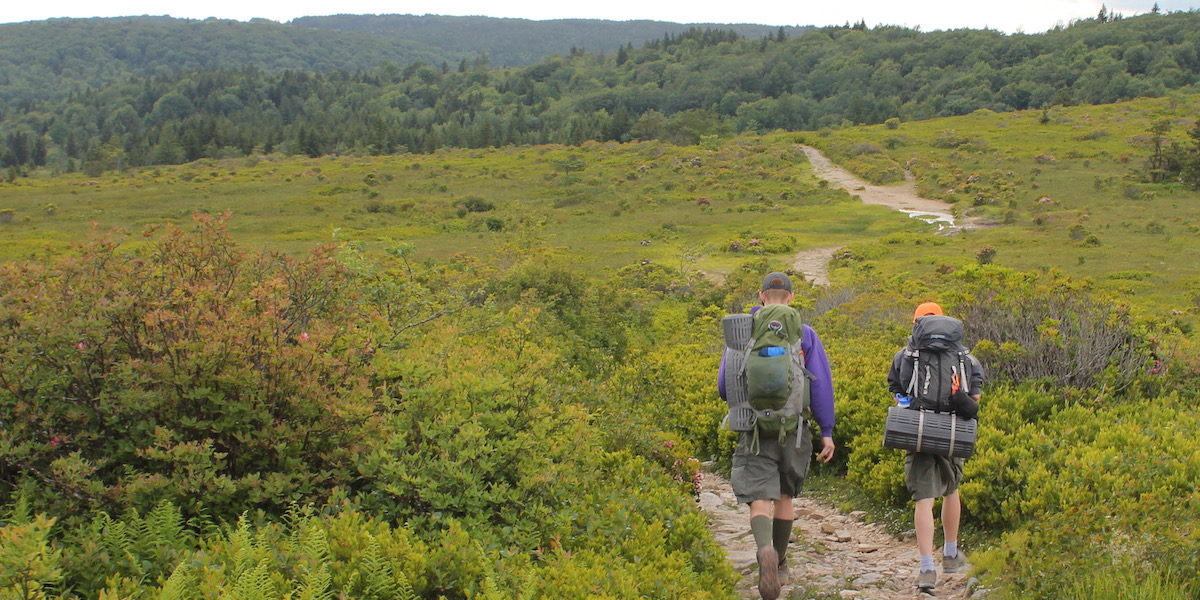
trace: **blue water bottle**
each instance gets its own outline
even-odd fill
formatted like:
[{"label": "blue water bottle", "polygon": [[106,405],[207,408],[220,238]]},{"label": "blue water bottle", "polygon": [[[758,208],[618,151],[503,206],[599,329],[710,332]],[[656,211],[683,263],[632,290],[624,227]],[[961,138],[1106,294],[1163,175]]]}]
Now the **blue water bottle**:
[{"label": "blue water bottle", "polygon": [[912,400],[907,396],[897,393],[894,397],[899,407],[904,408],[908,408]]}]

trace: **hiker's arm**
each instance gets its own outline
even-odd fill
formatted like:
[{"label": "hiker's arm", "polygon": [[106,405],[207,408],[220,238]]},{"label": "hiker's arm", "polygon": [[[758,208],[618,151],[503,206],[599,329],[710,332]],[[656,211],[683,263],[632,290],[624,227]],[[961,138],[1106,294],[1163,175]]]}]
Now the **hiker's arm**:
[{"label": "hiker's arm", "polygon": [[722,400],[727,400],[726,394],[725,379],[726,357],[727,357],[728,349],[726,348],[722,353],[717,379],[718,392]]},{"label": "hiker's arm", "polygon": [[890,394],[905,394],[907,390],[904,384],[901,372],[903,365],[903,349],[895,354],[887,376],[888,389]]},{"label": "hiker's arm", "polygon": [[969,391],[969,395],[976,401],[980,400],[984,377],[982,365],[973,354],[967,354],[971,364],[971,373]]},{"label": "hiker's arm", "polygon": [[804,325],[801,348],[804,352],[806,368],[814,375],[815,379],[810,382],[810,406],[812,414],[820,429],[822,438],[831,438],[835,420],[833,387],[831,371],[827,356],[819,337],[811,327]]}]

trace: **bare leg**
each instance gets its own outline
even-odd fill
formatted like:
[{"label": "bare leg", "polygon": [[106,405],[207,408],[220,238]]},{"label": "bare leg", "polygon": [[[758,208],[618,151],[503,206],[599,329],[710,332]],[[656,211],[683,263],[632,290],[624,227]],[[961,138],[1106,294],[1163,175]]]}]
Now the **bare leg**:
[{"label": "bare leg", "polygon": [[775,510],[774,505],[776,501],[769,499],[751,501],[749,505],[751,519],[758,516],[772,517]]},{"label": "bare leg", "polygon": [[774,511],[774,518],[784,520],[794,520],[795,511],[792,497],[787,495],[781,495],[778,501],[775,502]]},{"label": "bare leg", "polygon": [[958,533],[961,517],[961,500],[958,491],[956,491],[950,495],[944,497],[942,509],[942,523],[945,540],[949,542],[958,542]]},{"label": "bare leg", "polygon": [[933,552],[934,525],[933,510],[936,498],[920,499],[915,502],[914,517],[914,523],[918,544],[919,555],[930,556]]}]

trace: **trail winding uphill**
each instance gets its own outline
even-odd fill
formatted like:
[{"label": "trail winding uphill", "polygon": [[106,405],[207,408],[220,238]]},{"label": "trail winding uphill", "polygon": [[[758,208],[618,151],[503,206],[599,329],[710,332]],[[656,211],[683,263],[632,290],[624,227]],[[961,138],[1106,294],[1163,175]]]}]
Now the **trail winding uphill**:
[{"label": "trail winding uphill", "polygon": [[[780,598],[845,598],[861,600],[907,600],[932,596],[917,593],[915,585],[919,559],[914,538],[901,539],[889,534],[883,525],[865,522],[861,511],[843,515],[836,509],[804,495],[794,499],[797,517],[793,529],[793,537],[787,554],[791,576]],[[728,556],[736,572],[743,576],[738,585],[739,597],[748,600],[759,599],[754,542],[750,532],[748,506],[737,504],[728,480],[705,471],[702,491],[699,497],[700,505],[708,514],[711,529]],[[987,591],[976,588],[977,581],[969,576],[969,569],[953,575],[939,574],[938,586],[934,593],[937,598],[963,600],[985,598]]]},{"label": "trail winding uphill", "polygon": [[[889,534],[883,525],[864,521],[862,511],[846,514],[811,497],[803,495],[793,500],[797,515],[788,554],[791,576],[781,595],[780,599],[821,598],[844,598],[862,600],[894,600],[933,597],[960,600],[985,598],[987,594],[969,574],[970,568],[952,576],[939,573],[938,586],[933,596],[917,593],[915,586],[919,559],[915,539],[910,534],[902,538]],[[738,505],[728,481],[710,472],[705,472],[699,502],[708,515],[710,527],[741,579],[738,585],[739,597],[748,600],[758,599],[755,547],[749,527],[749,513],[747,505]],[[845,189],[866,203],[887,206],[951,231],[981,226],[971,221],[956,221],[947,204],[918,196],[912,181],[896,186],[872,186],[835,165],[814,148],[802,146],[816,175]],[[827,262],[840,247],[821,247],[803,250],[794,256],[793,266],[816,284],[829,284]]]},{"label": "trail winding uphill", "polygon": [[[814,175],[842,188],[866,204],[885,206],[935,225],[942,231],[949,233],[959,230],[981,227],[980,223],[971,218],[958,219],[952,214],[950,205],[938,200],[921,197],[917,194],[915,185],[911,178],[895,186],[880,186],[867,183],[848,171],[836,165],[815,148],[799,145],[800,149],[805,153],[812,167]],[[840,246],[809,248],[796,254],[793,260],[793,268],[804,273],[814,284],[825,285],[829,283],[827,263]]]}]

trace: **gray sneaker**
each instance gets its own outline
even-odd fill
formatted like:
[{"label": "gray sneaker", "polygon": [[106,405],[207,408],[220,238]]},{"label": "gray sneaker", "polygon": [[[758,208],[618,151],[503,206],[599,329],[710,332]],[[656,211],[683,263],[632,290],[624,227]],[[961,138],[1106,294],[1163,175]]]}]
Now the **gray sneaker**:
[{"label": "gray sneaker", "polygon": [[777,578],[781,587],[789,584],[790,574],[789,568],[786,562],[782,562],[778,565]]},{"label": "gray sneaker", "polygon": [[967,558],[962,550],[958,550],[956,556],[952,557],[943,556],[942,565],[943,573],[948,574],[952,574],[956,573],[967,565]]},{"label": "gray sneaker", "polygon": [[937,575],[936,570],[932,571],[923,571],[919,574],[916,585],[919,591],[927,592],[936,588]]},{"label": "gray sneaker", "polygon": [[758,548],[757,557],[759,569],[759,594],[763,600],[775,600],[779,597],[781,590],[778,574],[779,557],[773,546],[769,545]]}]

